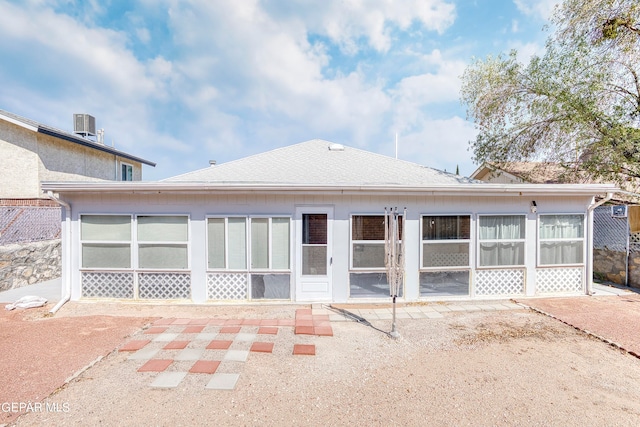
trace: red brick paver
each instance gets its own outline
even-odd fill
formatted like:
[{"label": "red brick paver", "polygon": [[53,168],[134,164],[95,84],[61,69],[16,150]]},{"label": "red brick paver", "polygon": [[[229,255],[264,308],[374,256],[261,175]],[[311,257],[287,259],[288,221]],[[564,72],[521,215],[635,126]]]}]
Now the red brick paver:
[{"label": "red brick paver", "polygon": [[210,344],[205,348],[208,349],[227,349],[231,346],[232,342],[233,341],[223,340],[214,340],[210,342]]},{"label": "red brick paver", "polygon": [[141,349],[145,346],[150,342],[152,341],[148,340],[132,340],[127,343],[118,350],[121,351],[137,351]]},{"label": "red brick paver", "polygon": [[296,344],[294,345],[293,354],[296,355],[315,355],[315,345],[303,344]]},{"label": "red brick paver", "polygon": [[138,372],[161,372],[165,370],[174,361],[170,359],[152,359],[147,362],[141,367],[138,370]]},{"label": "red brick paver", "polygon": [[276,327],[260,327],[258,330],[257,334],[265,334],[276,335],[278,332],[278,328]]},{"label": "red brick paver", "polygon": [[227,333],[232,334],[234,334],[240,332],[241,328],[240,326],[225,326],[220,329],[220,333],[223,334]]},{"label": "red brick paver", "polygon": [[205,326],[187,326],[183,331],[183,333],[201,333]]},{"label": "red brick paver", "polygon": [[257,352],[272,353],[274,345],[274,343],[270,342],[254,342],[251,347],[250,351],[255,352]]},{"label": "red brick paver", "polygon": [[219,367],[220,361],[198,360],[189,370],[190,373],[200,373],[211,374],[215,373],[218,367]]},{"label": "red brick paver", "polygon": [[189,341],[172,341],[165,345],[163,349],[168,350],[183,349],[191,342]]},{"label": "red brick paver", "polygon": [[295,329],[295,334],[298,335],[302,334],[305,335],[313,335],[315,334],[314,327],[312,326],[296,326]]},{"label": "red brick paver", "polygon": [[315,325],[314,330],[315,335],[324,336],[333,336],[333,330],[331,326],[316,326]]}]

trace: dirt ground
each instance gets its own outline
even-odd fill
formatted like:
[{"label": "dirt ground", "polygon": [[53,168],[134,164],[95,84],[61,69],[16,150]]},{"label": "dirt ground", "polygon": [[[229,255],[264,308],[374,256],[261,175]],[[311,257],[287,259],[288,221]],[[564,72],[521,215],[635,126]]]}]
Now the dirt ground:
[{"label": "dirt ground", "polygon": [[[149,386],[155,374],[137,372],[138,365],[123,352],[114,351],[43,401],[59,411],[31,411],[14,420],[16,426],[45,425],[238,425],[298,426],[302,425],[505,426],[637,426],[640,419],[640,360],[558,321],[529,310],[512,310],[497,312],[449,312],[441,319],[398,319],[400,338],[395,340],[369,327],[354,322],[332,322],[334,337],[312,337],[305,340],[316,345],[316,356],[294,356],[287,350],[301,339],[289,328],[280,328],[273,354],[252,353],[244,364],[236,388],[230,391],[204,389],[209,377],[204,374],[189,375],[174,389],[156,389]],[[244,308],[244,316],[293,317],[294,307]],[[140,318],[150,319],[159,314],[153,310],[139,309]],[[374,326],[389,330],[389,321],[374,321]],[[177,317],[175,312],[160,316]],[[131,338],[140,337],[141,330]]]}]

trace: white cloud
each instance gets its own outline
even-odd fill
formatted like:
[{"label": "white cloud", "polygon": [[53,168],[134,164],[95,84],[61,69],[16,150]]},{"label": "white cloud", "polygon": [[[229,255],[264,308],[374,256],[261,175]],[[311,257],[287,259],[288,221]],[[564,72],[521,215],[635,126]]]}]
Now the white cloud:
[{"label": "white cloud", "polygon": [[526,15],[533,16],[541,19],[546,21],[552,16],[555,6],[561,2],[558,0],[513,0],[515,4],[520,11]]},{"label": "white cloud", "polygon": [[[189,0],[142,1],[138,6],[149,10],[166,9],[161,26],[170,29],[167,49],[145,50],[144,59],[133,49],[137,42],[148,49],[156,42],[143,10],[137,10],[128,20],[137,24],[126,33],[82,23],[86,20],[55,12],[43,0],[22,7],[0,0],[0,36],[27,52],[21,59],[25,64],[40,64],[42,56],[57,60],[47,62],[46,77],[65,89],[53,99],[21,82],[11,98],[31,100],[22,107],[37,104],[56,113],[49,117],[34,113],[33,118],[68,129],[72,112],[86,112],[97,116],[98,126],[106,128],[106,142],[126,151],[159,162],[159,167],[150,177],[163,177],[206,165],[205,159],[236,157],[315,137],[326,138],[372,150],[396,131],[401,133],[403,151],[426,165],[455,163],[470,157],[466,150],[470,125],[458,118],[430,120],[432,108],[458,101],[459,79],[466,64],[434,49],[424,55],[422,46],[414,51],[406,40],[398,40],[400,30],[440,34],[452,25],[456,15],[455,6],[442,0],[389,0],[312,2],[291,0],[285,5],[277,0]],[[396,83],[374,61],[368,63],[357,55],[372,52],[381,60],[412,61],[411,72]],[[341,68],[332,55],[336,46],[351,55],[351,67]],[[424,157],[424,144],[440,147],[445,143],[453,157],[442,151]],[[103,13],[95,2],[92,14]]]},{"label": "white cloud", "polygon": [[454,172],[457,165],[460,169],[460,174],[468,176],[477,168],[472,161],[472,154],[469,150],[469,141],[473,140],[477,133],[472,123],[466,121],[459,117],[454,117],[447,119],[434,120],[422,119],[419,130],[408,134],[401,134],[399,138],[399,158],[405,159],[428,166],[445,169],[449,172]]},{"label": "white cloud", "polygon": [[370,0],[365,2],[356,0],[330,0],[319,2],[311,2],[301,1],[283,3],[277,0],[267,1],[267,8],[282,16],[303,21],[312,33],[324,35],[340,46],[344,53],[354,54],[361,49],[361,39],[365,40],[366,45],[380,52],[386,52],[391,48],[392,40],[391,30],[394,25],[405,31],[412,23],[417,22],[427,30],[441,33],[454,23],[455,17],[455,4],[441,0]]},{"label": "white cloud", "polygon": [[442,57],[441,51],[435,50],[431,54],[423,56],[423,62],[435,71],[410,76],[402,79],[393,91],[394,111],[394,129],[399,132],[406,132],[418,125],[424,114],[427,107],[449,102],[456,102],[459,98],[460,78],[467,64],[457,60],[448,60]]}]

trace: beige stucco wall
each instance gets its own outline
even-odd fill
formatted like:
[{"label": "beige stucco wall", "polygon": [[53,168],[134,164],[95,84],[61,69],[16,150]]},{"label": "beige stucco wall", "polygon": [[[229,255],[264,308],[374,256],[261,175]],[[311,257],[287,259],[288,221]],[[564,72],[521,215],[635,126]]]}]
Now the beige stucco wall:
[{"label": "beige stucco wall", "polygon": [[142,164],[118,157],[111,154],[30,130],[0,119],[0,198],[36,198],[41,196],[39,182],[44,181],[87,181],[119,179],[121,161],[133,166],[133,180],[142,180]]},{"label": "beige stucco wall", "polygon": [[39,197],[39,188],[37,142],[35,133],[13,124],[0,121],[0,198],[34,198]]},{"label": "beige stucco wall", "polygon": [[124,159],[105,152],[100,151],[71,142],[52,137],[48,135],[38,134],[38,148],[40,160],[40,181],[60,181],[77,180],[81,181],[112,180],[118,179],[121,161],[133,165],[134,179],[140,179],[141,171],[141,164]]}]

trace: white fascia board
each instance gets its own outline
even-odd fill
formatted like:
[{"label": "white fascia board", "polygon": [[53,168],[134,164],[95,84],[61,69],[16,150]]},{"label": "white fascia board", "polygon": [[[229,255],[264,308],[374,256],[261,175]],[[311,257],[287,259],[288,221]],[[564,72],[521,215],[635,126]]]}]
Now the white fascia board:
[{"label": "white fascia board", "polygon": [[94,192],[129,193],[198,193],[211,192],[226,193],[230,192],[247,193],[269,192],[274,193],[308,193],[343,194],[382,193],[412,195],[453,195],[464,196],[487,195],[500,196],[527,195],[531,196],[556,195],[594,195],[619,191],[617,187],[609,184],[452,184],[440,184],[425,186],[359,185],[333,185],[279,184],[230,183],[160,182],[131,182],[108,181],[104,182],[42,182],[42,188],[44,192],[51,191],[57,193],[90,193]]},{"label": "white fascia board", "polygon": [[38,132],[38,128],[36,127],[11,117],[6,116],[2,114],[0,114],[0,119],[1,119],[19,126],[34,132]]}]

